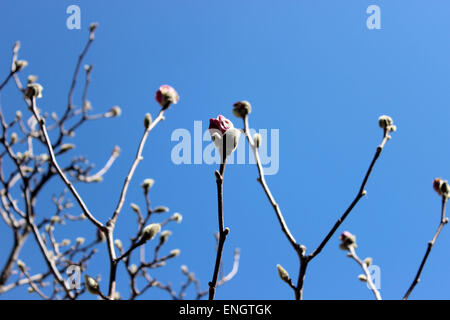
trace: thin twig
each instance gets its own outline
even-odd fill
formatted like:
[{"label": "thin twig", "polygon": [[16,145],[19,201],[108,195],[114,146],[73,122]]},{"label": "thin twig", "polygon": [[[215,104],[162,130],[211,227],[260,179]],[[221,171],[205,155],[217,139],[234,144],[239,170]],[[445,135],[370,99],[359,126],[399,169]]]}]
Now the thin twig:
[{"label": "thin twig", "polygon": [[370,272],[369,272],[367,264],[358,257],[353,246],[349,246],[349,256],[359,264],[363,270],[366,279],[365,280],[367,283],[370,289],[373,293],[377,301],[378,300],[382,300],[381,296],[378,290],[374,284],[372,280],[372,278]]},{"label": "thin twig", "polygon": [[426,251],[415,277],[412,282],[410,286],[404,296],[402,300],[407,300],[415,287],[419,283],[421,274],[430,253],[439,235],[443,228],[449,221],[445,216],[446,204],[448,199],[446,195],[442,195],[442,200],[441,219],[437,230],[432,240],[428,242]]},{"label": "thin twig", "polygon": [[226,137],[227,136],[223,135],[223,141],[222,160],[219,171],[215,172],[217,188],[218,202],[218,211],[219,233],[219,237],[216,258],[214,270],[212,280],[209,284],[209,300],[214,300],[217,283],[221,261],[224,244],[227,236],[229,232],[229,229],[224,227],[223,204],[223,182],[225,170],[226,160]]}]

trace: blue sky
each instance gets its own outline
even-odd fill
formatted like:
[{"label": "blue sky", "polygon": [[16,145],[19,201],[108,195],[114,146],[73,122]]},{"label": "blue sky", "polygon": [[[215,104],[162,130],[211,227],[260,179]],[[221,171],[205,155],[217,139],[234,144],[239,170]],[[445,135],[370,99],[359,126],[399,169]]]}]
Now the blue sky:
[{"label": "blue sky", "polygon": [[[266,178],[296,239],[310,250],[314,249],[354,197],[382,135],[376,121],[381,114],[391,115],[398,128],[384,150],[366,188],[368,193],[324,250],[309,266],[304,291],[304,299],[372,299],[372,293],[356,277],[362,272],[338,247],[338,232],[348,230],[357,235],[359,256],[371,256],[381,269],[381,293],[384,299],[400,299],[412,280],[425,250],[439,223],[440,200],[431,187],[434,177],[450,178],[449,118],[450,78],[449,3],[445,1],[361,1],[258,1],[254,0],[206,1],[14,1],[0,2],[0,76],[6,77],[10,64],[11,48],[17,39],[22,43],[20,57],[30,62],[23,74],[36,74],[45,89],[40,109],[62,113],[75,63],[86,41],[90,22],[99,22],[96,39],[85,61],[94,65],[89,98],[96,112],[106,111],[113,105],[120,105],[123,112],[120,118],[97,121],[84,126],[73,140],[77,147],[70,155],[84,154],[99,167],[106,161],[114,145],[122,147],[122,154],[101,184],[78,185],[79,191],[97,218],[106,222],[113,210],[124,178],[135,155],[145,113],[156,115],[159,109],[153,97],[159,85],[167,83],[179,90],[180,102],[168,111],[165,121],[152,131],[127,199],[127,204],[119,219],[117,233],[124,243],[133,234],[135,220],[128,203],[144,204],[139,184],[149,176],[157,181],[152,191],[152,202],[183,214],[183,223],[169,227],[174,233],[165,250],[180,248],[182,254],[155,274],[164,282],[171,281],[176,289],[182,279],[179,265],[186,264],[196,274],[205,289],[211,277],[215,258],[213,233],[217,228],[215,165],[174,165],[171,160],[171,132],[180,127],[193,132],[194,121],[202,121],[205,129],[210,118],[222,114],[241,126],[231,111],[233,102],[246,99],[253,104],[250,126],[256,129],[279,129],[280,168],[278,174]],[[297,257],[282,234],[273,211],[256,179],[256,166],[248,164],[228,166],[224,183],[225,223],[231,230],[224,251],[225,269],[231,268],[233,248],[241,248],[241,263],[238,275],[217,291],[217,299],[292,299],[294,293],[277,277],[276,264],[280,263],[296,278],[298,267]],[[450,253],[450,231],[445,228],[432,252],[412,299],[450,299],[450,280],[447,276]],[[17,108],[27,112],[11,82],[0,95],[2,107],[11,118]],[[94,229],[86,222],[58,230],[59,238],[82,236],[94,238]],[[102,287],[107,286],[106,250],[101,249],[87,271],[91,275],[102,274]],[[373,3],[381,7],[381,30],[368,30],[366,8]],[[81,30],[68,30],[66,8],[74,3],[81,7]],[[36,271],[42,268],[43,261],[30,238],[23,254]],[[0,265],[9,249],[11,234],[2,224],[0,228]],[[43,216],[50,208],[45,197],[61,190],[62,184],[55,179],[38,205]],[[15,290],[1,298],[35,298],[22,290]],[[118,290],[127,297],[128,279],[120,272]],[[143,298],[168,299],[167,293],[154,289]],[[80,103],[81,86],[77,86],[75,103]]]}]

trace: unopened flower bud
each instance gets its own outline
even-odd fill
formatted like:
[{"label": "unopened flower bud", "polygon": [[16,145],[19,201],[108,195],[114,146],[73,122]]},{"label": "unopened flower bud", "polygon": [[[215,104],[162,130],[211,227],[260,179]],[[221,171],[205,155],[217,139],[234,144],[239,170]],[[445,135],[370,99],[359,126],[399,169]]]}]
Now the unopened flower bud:
[{"label": "unopened flower bud", "polygon": [[372,264],[373,260],[371,257],[367,257],[363,262],[365,265],[369,267]]},{"label": "unopened flower bud", "polygon": [[121,115],[122,111],[120,107],[118,106],[113,106],[110,110],[111,117],[117,117]]},{"label": "unopened flower bud", "polygon": [[121,149],[120,147],[116,145],[113,150],[112,155],[115,159],[116,158],[120,155]]},{"label": "unopened flower bud", "polygon": [[94,295],[98,295],[99,293],[99,285],[96,279],[93,278],[87,275],[85,275],[85,285],[88,292]]},{"label": "unopened flower bud", "polygon": [[60,149],[59,154],[62,154],[67,152],[75,148],[75,145],[73,144],[69,144],[70,143],[66,144],[63,144]]},{"label": "unopened flower bud", "polygon": [[142,188],[144,189],[145,193],[148,193],[150,188],[154,185],[155,181],[152,179],[145,179],[141,185]]},{"label": "unopened flower bud", "polygon": [[24,92],[24,94],[27,98],[31,99],[35,97],[36,98],[41,98],[42,96],[43,87],[40,84],[36,83],[29,83],[27,87]]},{"label": "unopened flower bud", "polygon": [[133,274],[134,274],[136,273],[138,269],[136,265],[134,264],[133,264],[129,267],[129,271]]},{"label": "unopened flower bud", "polygon": [[144,126],[147,130],[149,128],[152,122],[152,118],[150,114],[148,112],[145,116],[144,122]]},{"label": "unopened flower bud", "polygon": [[38,76],[34,75],[29,75],[27,78],[28,85],[29,84],[36,82],[38,80]]},{"label": "unopened flower bud", "polygon": [[12,145],[16,143],[18,139],[17,133],[13,132],[11,135],[11,137],[10,144]]},{"label": "unopened flower bud", "polygon": [[83,105],[83,111],[86,112],[92,110],[92,105],[90,101],[86,100]]},{"label": "unopened flower bud", "polygon": [[256,148],[259,148],[261,144],[261,135],[258,133],[256,133],[253,138]]},{"label": "unopened flower bud", "polygon": [[179,255],[181,251],[178,249],[173,249],[175,250],[171,250],[169,255],[172,257],[176,257],[179,256]]},{"label": "unopened flower bud", "polygon": [[17,260],[17,262],[16,262],[19,269],[23,272],[26,270],[26,266],[24,262],[21,260]]},{"label": "unopened flower bud", "polygon": [[290,282],[290,277],[288,272],[279,264],[277,264],[277,268],[279,277],[284,281],[288,283]]},{"label": "unopened flower bud", "polygon": [[29,63],[25,60],[16,60],[14,65],[14,69],[13,72],[18,72],[25,68],[28,64]]},{"label": "unopened flower bud", "polygon": [[179,213],[174,213],[171,218],[171,220],[175,221],[177,223],[181,223],[182,219],[182,215]]},{"label": "unopened flower bud", "polygon": [[390,117],[386,115],[383,115],[379,117],[378,121],[379,127],[390,132],[396,131],[396,127],[393,122],[393,119]]},{"label": "unopened flower bud", "polygon": [[182,273],[185,275],[188,275],[188,267],[186,265],[182,265],[180,268]]},{"label": "unopened flower bud", "polygon": [[84,68],[86,72],[91,72],[93,67],[93,65],[86,64],[85,63]]},{"label": "unopened flower bud", "polygon": [[104,232],[100,231],[102,230],[97,229],[96,234],[96,238],[97,242],[101,242],[105,241],[106,238]]},{"label": "unopened flower bud", "polygon": [[433,182],[433,187],[434,189],[439,195],[448,197],[450,192],[450,187],[447,181],[440,178],[436,178]]},{"label": "unopened flower bud", "polygon": [[60,217],[55,215],[56,216],[52,216],[50,220],[52,224],[60,223],[61,222],[61,218]]},{"label": "unopened flower bud", "polygon": [[164,213],[169,211],[169,208],[165,206],[160,206],[156,208],[152,211],[155,213]]},{"label": "unopened flower bud", "polygon": [[167,109],[171,104],[177,104],[179,100],[179,96],[177,92],[176,92],[174,88],[168,85],[162,85],[158,90],[156,93],[155,98],[157,102],[161,105],[163,109]]},{"label": "unopened flower bud", "polygon": [[343,250],[348,250],[353,247],[354,248],[356,248],[357,247],[356,242],[356,236],[347,231],[345,231],[341,234],[340,238],[341,244],[340,243],[340,248]]},{"label": "unopened flower bud", "polygon": [[166,230],[162,232],[160,236],[160,244],[162,244],[166,243],[168,239],[172,233],[171,231],[167,230]]},{"label": "unopened flower bud", "polygon": [[77,237],[79,238],[76,238],[76,244],[79,246],[83,245],[85,241],[85,238],[81,237]]},{"label": "unopened flower bud", "polygon": [[236,117],[241,118],[243,118],[249,114],[250,114],[252,109],[250,103],[247,101],[238,101],[240,102],[236,102],[233,106],[233,113]]},{"label": "unopened flower bud", "polygon": [[98,27],[98,23],[96,22],[93,23],[92,24],[91,22],[89,31],[91,32],[95,32]]},{"label": "unopened flower bud", "polygon": [[209,131],[212,139],[215,145],[219,150],[222,156],[224,146],[225,144],[225,157],[231,154],[237,147],[240,135],[240,131],[237,129],[235,129],[233,123],[228,119],[221,115],[216,118],[211,118],[210,120]]},{"label": "unopened flower bud", "polygon": [[66,246],[70,245],[71,241],[68,239],[63,239],[61,243],[61,246]]},{"label": "unopened flower bud", "polygon": [[16,117],[19,121],[22,117],[22,113],[19,109],[17,112],[16,110]]},{"label": "unopened flower bud", "polygon": [[122,251],[123,250],[123,246],[121,241],[120,239],[116,239],[114,242],[115,245],[119,251]]},{"label": "unopened flower bud", "polygon": [[366,282],[367,281],[367,277],[365,275],[361,274],[359,276],[358,274],[358,279],[363,282]]},{"label": "unopened flower bud", "polygon": [[130,205],[133,211],[137,213],[141,212],[140,211],[140,210],[139,206],[133,203],[130,204]]},{"label": "unopened flower bud", "polygon": [[161,225],[159,224],[150,224],[144,228],[142,238],[146,241],[151,240],[159,233],[161,229]]},{"label": "unopened flower bud", "polygon": [[89,32],[90,30],[89,38],[91,41],[94,40],[95,36],[95,32],[98,27],[98,23],[96,21],[95,23],[91,23],[90,25]]}]

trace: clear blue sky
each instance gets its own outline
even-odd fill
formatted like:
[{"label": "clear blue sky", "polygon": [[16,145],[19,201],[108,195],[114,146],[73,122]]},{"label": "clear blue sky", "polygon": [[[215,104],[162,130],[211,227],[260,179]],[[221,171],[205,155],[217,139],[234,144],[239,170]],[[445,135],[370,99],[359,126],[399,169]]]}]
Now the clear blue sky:
[{"label": "clear blue sky", "polygon": [[[0,74],[2,79],[7,75],[13,42],[22,42],[20,57],[30,62],[24,74],[36,74],[45,90],[39,106],[46,111],[63,112],[76,58],[87,40],[89,22],[99,21],[96,40],[85,61],[94,65],[89,97],[96,112],[105,111],[114,105],[122,106],[123,116],[110,120],[92,122],[81,129],[73,140],[77,147],[73,154],[87,155],[100,168],[116,144],[122,148],[121,156],[101,184],[77,186],[92,211],[102,222],[111,216],[124,177],[135,154],[145,113],[157,114],[159,108],[153,97],[159,85],[166,83],[175,87],[180,95],[180,103],[169,110],[165,121],[152,132],[120,218],[117,233],[125,244],[135,229],[135,218],[129,207],[130,201],[144,206],[139,184],[149,176],[157,181],[152,191],[152,202],[183,214],[183,223],[169,227],[174,233],[165,250],[180,248],[181,255],[155,274],[164,282],[170,280],[177,289],[181,280],[180,265],[185,264],[197,275],[205,289],[211,277],[215,258],[213,233],[217,228],[215,165],[176,165],[171,162],[171,132],[179,127],[193,131],[194,121],[202,121],[205,129],[209,118],[222,114],[233,120],[237,127],[242,125],[232,114],[232,102],[245,99],[254,105],[249,124],[256,129],[280,129],[280,171],[267,179],[295,237],[309,249],[314,249],[354,197],[382,134],[376,122],[381,114],[391,115],[398,127],[379,160],[367,187],[368,193],[321,254],[309,265],[304,291],[304,299],[372,299],[372,293],[356,277],[362,272],[338,247],[338,232],[348,230],[357,235],[359,256],[371,256],[382,271],[381,295],[386,299],[400,299],[412,280],[426,247],[439,222],[440,199],[431,188],[434,177],[450,178],[449,117],[450,89],[450,4],[446,1],[383,1],[379,0],[319,1],[237,1],[38,1],[0,1]],[[297,257],[282,234],[272,209],[256,180],[256,166],[247,164],[228,166],[225,179],[225,221],[231,232],[225,245],[224,260],[226,271],[231,267],[233,249],[240,246],[242,255],[238,276],[217,291],[217,299],[292,299],[294,293],[277,277],[276,264],[281,263],[295,278],[298,270]],[[432,252],[419,284],[412,295],[413,299],[449,299],[450,230],[445,228]],[[27,112],[11,82],[1,95],[1,104],[10,117],[17,108]],[[82,236],[94,238],[94,229],[86,222],[58,229],[59,238]],[[71,3],[81,6],[82,30],[68,30],[66,9]],[[105,249],[92,261],[88,273],[94,276],[101,272],[104,288],[108,276]],[[368,30],[366,8],[372,4],[380,5],[382,30]],[[36,272],[44,262],[30,239],[23,253]],[[10,231],[0,224],[0,262],[2,266],[12,238]],[[118,290],[127,297],[128,280],[120,270]],[[23,290],[15,290],[1,298],[33,298]],[[155,289],[144,297],[150,299],[169,299],[166,293]],[[62,185],[55,180],[45,194],[59,191]],[[38,214],[47,214],[49,205],[43,198]],[[76,92],[79,105],[81,85]]]}]

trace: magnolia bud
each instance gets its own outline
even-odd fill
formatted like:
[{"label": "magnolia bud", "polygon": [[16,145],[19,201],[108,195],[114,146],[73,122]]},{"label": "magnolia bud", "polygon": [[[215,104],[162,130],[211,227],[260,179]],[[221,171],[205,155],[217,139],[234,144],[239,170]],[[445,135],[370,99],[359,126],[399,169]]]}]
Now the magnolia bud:
[{"label": "magnolia bud", "polygon": [[36,83],[29,83],[27,87],[24,92],[24,94],[27,98],[31,99],[35,97],[37,98],[41,98],[42,96],[43,87],[40,84]]},{"label": "magnolia bud", "polygon": [[85,241],[85,238],[81,237],[77,237],[79,238],[76,238],[76,244],[79,246],[83,245]]},{"label": "magnolia bud", "polygon": [[449,197],[448,196],[450,192],[450,187],[447,181],[440,178],[436,178],[433,182],[433,186],[434,190],[440,195]]},{"label": "magnolia bud", "polygon": [[95,36],[95,32],[98,27],[98,23],[96,21],[95,23],[91,23],[90,26],[89,30],[90,32],[89,38],[91,41],[94,40]]},{"label": "magnolia bud", "polygon": [[366,282],[367,281],[367,277],[365,275],[361,274],[359,276],[358,274],[358,279],[363,282]]},{"label": "magnolia bud", "polygon": [[378,121],[379,127],[390,132],[396,131],[396,127],[393,123],[393,122],[392,118],[386,115],[383,115],[379,117]]},{"label": "magnolia bud", "polygon": [[104,232],[100,231],[102,230],[97,229],[96,234],[96,238],[97,242],[103,242],[106,238]]},{"label": "magnolia bud", "polygon": [[373,260],[371,257],[367,257],[363,262],[365,265],[369,267],[372,264]]},{"label": "magnolia bud", "polygon": [[179,256],[179,255],[181,251],[178,249],[173,249],[175,250],[171,250],[169,255],[171,256],[169,257],[175,257]]},{"label": "magnolia bud", "polygon": [[256,148],[259,148],[261,144],[261,135],[257,133],[256,133],[253,138]]},{"label": "magnolia bud", "polygon": [[154,185],[155,181],[152,179],[145,179],[141,185],[142,188],[144,189],[145,193],[148,193],[150,188]]},{"label": "magnolia bud", "polygon": [[155,98],[157,102],[161,105],[163,109],[167,109],[171,104],[177,104],[179,100],[179,98],[178,94],[173,87],[172,87],[168,85],[162,85],[158,90],[156,93]]},{"label": "magnolia bud", "polygon": [[17,112],[16,110],[16,117],[19,121],[22,117],[22,113],[19,109]]},{"label": "magnolia bud", "polygon": [[16,60],[14,64],[14,68],[13,72],[18,72],[25,68],[28,64],[29,63],[25,60]]},{"label": "magnolia bud", "polygon": [[36,82],[38,78],[38,76],[34,75],[29,75],[27,78],[28,85],[29,84]]},{"label": "magnolia bud", "polygon": [[146,241],[151,240],[159,233],[161,229],[161,225],[159,224],[151,224],[147,226],[146,226],[143,231],[142,239]]},{"label": "magnolia bud", "polygon": [[290,277],[287,271],[279,264],[277,264],[277,268],[279,277],[284,281],[288,283],[290,282]]},{"label": "magnolia bud", "polygon": [[26,270],[26,266],[24,262],[21,260],[17,260],[17,262],[16,262],[19,269],[23,272]]},{"label": "magnolia bud", "polygon": [[50,220],[52,224],[60,223],[61,222],[61,218],[58,216],[52,216]]},{"label": "magnolia bud", "polygon": [[130,205],[133,211],[136,211],[134,212],[139,213],[140,211],[140,210],[139,206],[133,203],[130,204]]},{"label": "magnolia bud", "polygon": [[110,110],[111,117],[117,117],[121,115],[122,111],[120,107],[118,106],[113,106]]},{"label": "magnolia bud", "polygon": [[18,139],[17,133],[13,132],[11,135],[11,137],[10,144],[12,145],[16,143]]},{"label": "magnolia bud", "polygon": [[99,285],[96,279],[93,278],[87,275],[85,275],[85,284],[86,288],[90,293],[95,295],[99,294]]},{"label": "magnolia bud", "polygon": [[62,154],[75,148],[75,145],[73,144],[63,144],[60,149],[59,155],[60,154]]},{"label": "magnolia bud", "polygon": [[171,231],[167,230],[166,230],[162,232],[160,236],[160,243],[161,245],[167,242],[168,239],[172,233]]},{"label": "magnolia bud", "polygon": [[340,247],[343,250],[348,250],[353,247],[354,248],[356,248],[357,247],[356,242],[356,236],[347,231],[346,231],[341,234],[340,239],[341,242]]},{"label": "magnolia bud", "polygon": [[144,124],[145,129],[148,129],[150,126],[152,122],[152,118],[150,114],[148,113],[145,115]]},{"label": "magnolia bud", "polygon": [[160,206],[156,208],[151,212],[158,213],[164,213],[169,211],[169,208],[165,206]]},{"label": "magnolia bud", "polygon": [[233,113],[236,117],[241,118],[243,118],[249,114],[250,114],[252,109],[250,103],[247,101],[238,101],[240,102],[236,102],[233,106]]},{"label": "magnolia bud", "polygon": [[61,243],[61,246],[66,246],[70,245],[71,241],[68,239],[63,239]]},{"label": "magnolia bud", "polygon": [[86,64],[85,63],[84,68],[86,72],[91,72],[93,67],[93,65],[90,65]]},{"label": "magnolia bud", "polygon": [[114,242],[114,243],[118,250],[122,251],[123,250],[123,246],[121,241],[120,239],[116,239]]},{"label": "magnolia bud", "polygon": [[133,264],[129,267],[129,271],[133,274],[134,274],[136,273],[138,269],[136,265],[134,264]]},{"label": "magnolia bud", "polygon": [[212,139],[215,145],[219,150],[223,157],[223,148],[225,143],[225,150],[226,148],[225,157],[226,157],[232,153],[236,149],[239,139],[240,135],[240,131],[237,129],[235,129],[233,123],[228,119],[221,115],[216,118],[211,118],[210,120],[209,131]]},{"label": "magnolia bud", "polygon": [[177,223],[181,223],[182,219],[182,215],[179,213],[174,213],[171,218],[171,220],[175,221]]},{"label": "magnolia bud", "polygon": [[185,275],[188,275],[188,267],[186,265],[182,265],[180,268],[182,273]]}]

